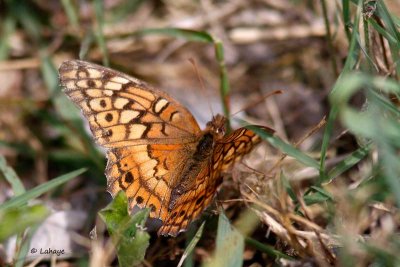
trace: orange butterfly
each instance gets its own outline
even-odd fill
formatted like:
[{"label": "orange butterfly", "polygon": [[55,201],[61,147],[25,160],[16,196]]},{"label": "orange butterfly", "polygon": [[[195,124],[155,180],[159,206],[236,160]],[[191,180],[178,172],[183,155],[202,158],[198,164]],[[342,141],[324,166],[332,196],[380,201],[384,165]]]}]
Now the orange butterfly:
[{"label": "orange butterfly", "polygon": [[[191,221],[197,218],[202,211],[210,204],[222,179],[221,173],[231,166],[234,162],[252,149],[261,139],[253,132],[243,127],[225,136],[225,126],[226,119],[221,115],[215,115],[202,132],[195,119],[187,109],[165,93],[155,89],[143,82],[117,71],[94,64],[78,60],[64,61],[59,69],[60,81],[66,94],[78,105],[89,122],[90,127],[97,143],[107,149],[108,162],[105,173],[108,181],[108,191],[114,196],[121,190],[125,191],[129,201],[130,211],[136,206],[150,208],[150,217],[160,219],[163,223],[157,234],[175,236],[186,229]],[[262,127],[265,131],[274,132],[266,127]]]}]

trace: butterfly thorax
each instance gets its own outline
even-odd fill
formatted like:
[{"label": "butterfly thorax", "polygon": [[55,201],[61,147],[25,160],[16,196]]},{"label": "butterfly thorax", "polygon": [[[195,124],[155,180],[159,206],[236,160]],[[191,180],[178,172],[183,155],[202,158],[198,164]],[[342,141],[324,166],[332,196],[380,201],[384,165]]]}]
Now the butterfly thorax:
[{"label": "butterfly thorax", "polygon": [[182,171],[180,181],[172,191],[171,194],[171,200],[169,204],[169,210],[173,209],[176,199],[186,192],[190,187],[191,189],[193,183],[195,183],[196,178],[204,168],[204,166],[211,163],[212,156],[215,144],[218,140],[222,139],[225,134],[225,126],[226,118],[218,113],[211,121],[207,123],[206,128],[201,134],[197,143],[196,148],[193,153],[189,160],[185,164],[185,166]]}]

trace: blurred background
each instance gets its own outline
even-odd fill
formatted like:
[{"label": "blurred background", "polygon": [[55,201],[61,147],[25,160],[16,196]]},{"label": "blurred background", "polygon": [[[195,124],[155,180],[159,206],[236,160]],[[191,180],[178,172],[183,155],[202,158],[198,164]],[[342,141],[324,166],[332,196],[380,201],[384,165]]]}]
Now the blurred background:
[{"label": "blurred background", "polygon": [[[394,158],[390,166],[398,163],[397,144],[389,143],[398,137],[397,92],[377,89],[390,112],[373,110],[377,116],[370,124],[350,125],[360,120],[340,115],[346,105],[360,112],[368,108],[370,94],[359,91],[345,98],[330,99],[333,88],[340,92],[354,92],[351,80],[338,86],[338,78],[351,72],[392,80],[392,88],[397,88],[399,76],[399,28],[400,2],[396,0],[379,1],[273,0],[204,0],[122,1],[118,0],[92,1],[22,1],[2,0],[0,4],[0,151],[1,158],[0,203],[5,203],[16,195],[83,167],[89,169],[63,185],[45,192],[30,202],[46,208],[42,215],[30,210],[22,210],[0,227],[11,229],[0,248],[0,265],[12,262],[32,262],[41,266],[81,266],[101,264],[117,265],[117,260],[105,244],[109,237],[96,214],[112,200],[106,189],[104,150],[95,145],[79,111],[63,94],[58,84],[58,67],[65,59],[82,59],[110,67],[145,81],[175,97],[192,112],[202,128],[215,113],[235,114],[230,118],[234,129],[240,126],[240,119],[250,123],[268,126],[276,130],[276,137],[260,147],[226,177],[216,202],[203,216],[207,221],[203,235],[185,266],[197,266],[213,258],[219,206],[225,208],[227,216],[245,237],[244,253],[240,254],[244,266],[331,266],[393,266],[400,263],[396,251],[399,245],[399,194],[398,167],[393,168],[392,179],[386,179],[384,160]],[[196,222],[190,232],[174,238],[158,238],[152,232],[143,266],[176,266],[200,222]],[[65,249],[67,253],[58,258],[45,255],[38,261],[31,246]],[[394,129],[388,139],[380,140],[386,128],[372,123],[386,116],[393,116]],[[24,229],[33,225],[40,229],[32,232],[33,239],[21,253],[28,232]],[[388,157],[381,153],[382,146],[394,149]],[[372,80],[359,88],[373,88],[377,83]],[[21,229],[12,225],[28,216]],[[101,238],[91,239],[95,225]],[[264,97],[275,90],[282,90],[281,94]],[[253,225],[247,231],[244,225]]]}]

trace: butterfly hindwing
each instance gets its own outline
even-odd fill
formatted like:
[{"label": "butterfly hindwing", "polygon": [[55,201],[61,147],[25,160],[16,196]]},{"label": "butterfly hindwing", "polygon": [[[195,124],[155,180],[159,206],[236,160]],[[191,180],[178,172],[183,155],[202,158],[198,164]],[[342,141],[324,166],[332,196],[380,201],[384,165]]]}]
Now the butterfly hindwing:
[{"label": "butterfly hindwing", "polygon": [[172,210],[170,210],[168,216],[161,227],[158,232],[159,235],[167,235],[176,236],[180,232],[186,230],[191,221],[197,218],[204,209],[210,204],[221,181],[221,179],[212,179],[210,168],[208,167],[202,169],[198,176],[194,185],[178,198]]},{"label": "butterfly hindwing", "polygon": [[[213,169],[218,170],[225,171],[231,167],[236,160],[240,160],[243,156],[250,152],[254,146],[261,142],[261,138],[255,133],[251,130],[244,127],[238,129],[227,135],[223,139],[216,143],[213,155]],[[272,134],[275,131],[265,126],[255,126],[268,133]]]},{"label": "butterfly hindwing", "polygon": [[147,145],[141,145],[109,150],[107,154],[108,162],[106,169],[106,175],[108,178],[108,191],[115,195],[121,190],[125,191],[128,198],[130,210],[136,205],[142,208],[149,207],[151,211],[149,216],[153,218],[158,218],[164,221],[168,215],[167,207],[170,201],[171,191],[175,186],[178,181],[177,179],[183,167],[183,158],[187,157],[186,151],[189,147],[182,145],[178,145],[151,144]]},{"label": "butterfly hindwing", "polygon": [[[179,232],[187,228],[190,222],[198,217],[202,211],[210,204],[218,188],[222,181],[221,173],[231,167],[235,161],[239,159],[246,154],[256,145],[261,141],[261,138],[252,131],[246,128],[240,128],[227,135],[220,141],[216,143],[213,152],[212,159],[208,165],[204,167],[195,180],[195,183],[182,195],[177,200],[164,223],[158,232],[159,234],[176,236]],[[272,133],[272,129],[266,127],[260,126],[265,131]]]}]

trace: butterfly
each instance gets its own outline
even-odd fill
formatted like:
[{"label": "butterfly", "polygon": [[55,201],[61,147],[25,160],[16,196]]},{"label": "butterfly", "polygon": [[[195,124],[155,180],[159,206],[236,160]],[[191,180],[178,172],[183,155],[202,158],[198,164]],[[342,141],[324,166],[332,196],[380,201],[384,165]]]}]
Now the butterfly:
[{"label": "butterfly", "polygon": [[[234,162],[246,154],[262,139],[251,130],[244,128],[238,129],[229,134],[225,134],[225,116],[215,115],[202,131],[193,115],[182,105],[165,93],[152,87],[144,82],[120,72],[88,62],[76,60],[62,62],[59,71],[59,79],[64,92],[79,107],[88,121],[95,140],[99,145],[105,148],[108,160],[105,172],[108,190],[114,196],[121,190],[125,191],[128,198],[130,212],[136,206],[150,209],[150,217],[159,219],[163,222],[157,234],[175,236],[179,233],[186,230],[191,221],[197,218],[211,202],[222,180],[222,173],[232,166]],[[272,133],[271,128],[261,127],[265,131]]]}]

